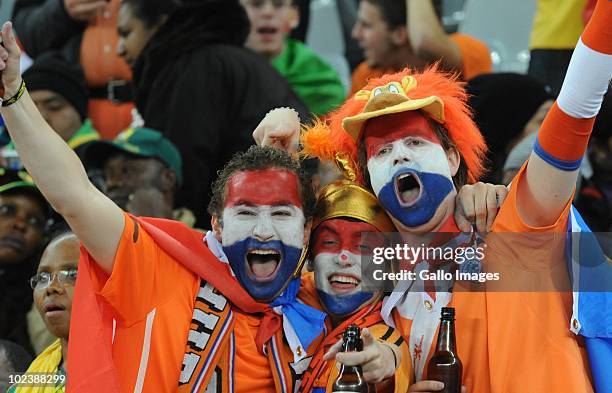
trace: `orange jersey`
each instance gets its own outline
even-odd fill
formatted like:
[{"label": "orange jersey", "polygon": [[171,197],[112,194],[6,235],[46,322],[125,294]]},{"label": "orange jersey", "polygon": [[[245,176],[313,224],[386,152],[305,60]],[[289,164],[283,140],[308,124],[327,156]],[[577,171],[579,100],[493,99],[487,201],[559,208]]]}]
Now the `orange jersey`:
[{"label": "orange jersey", "polygon": [[[492,62],[488,47],[481,41],[469,35],[458,33],[454,33],[449,36],[452,41],[458,46],[462,57],[462,79],[467,80],[471,79],[481,74],[492,72]],[[386,68],[372,68],[368,66],[366,62],[362,62],[354,71],[352,75],[352,82],[349,97],[366,86],[369,80],[380,77],[386,74],[398,72],[402,70],[390,67]],[[410,63],[404,66],[411,67]]]},{"label": "orange jersey", "polygon": [[213,365],[211,376],[204,379],[197,391],[203,391],[208,387],[220,392],[257,392],[292,391],[294,382],[300,376],[292,371],[294,361],[292,351],[285,342],[281,328],[267,345],[267,354],[262,354],[256,349],[255,339],[261,320],[261,315],[243,313],[204,283],[198,276],[165,252],[148,232],[126,213],[125,226],[116,255],[112,274],[104,279],[98,274],[89,274],[95,291],[109,305],[116,323],[112,340],[112,356],[122,392],[179,392],[179,380],[188,379],[192,375],[185,375],[186,344],[204,338],[193,333],[194,306],[198,303],[216,302],[225,313],[225,319],[205,319],[211,323],[207,344],[206,359],[210,358]]},{"label": "orange jersey", "polygon": [[[426,379],[426,365],[435,348],[440,307],[454,307],[456,311],[456,330],[458,354],[463,364],[463,383],[470,393],[512,392],[592,392],[589,367],[582,340],[570,332],[569,324],[572,314],[572,293],[551,290],[538,292],[461,292],[461,284],[456,283],[453,293],[437,293],[434,299],[426,293],[409,293],[406,299],[393,310],[393,318],[397,328],[409,343],[417,380]],[[571,204],[569,203],[555,224],[544,228],[530,227],[523,222],[517,211],[516,184],[522,181],[526,171],[524,166],[513,182],[513,186],[494,223],[493,233],[509,232],[534,235],[525,237],[527,248],[503,252],[506,264],[488,249],[483,266],[487,270],[492,264],[504,274],[523,275],[523,279],[543,276],[545,280],[567,280],[567,272],[564,260],[563,247]],[[556,238],[557,243],[538,244],[547,238]],[[551,232],[551,237],[539,237],[533,234]],[[510,261],[508,255],[516,257]]]}]

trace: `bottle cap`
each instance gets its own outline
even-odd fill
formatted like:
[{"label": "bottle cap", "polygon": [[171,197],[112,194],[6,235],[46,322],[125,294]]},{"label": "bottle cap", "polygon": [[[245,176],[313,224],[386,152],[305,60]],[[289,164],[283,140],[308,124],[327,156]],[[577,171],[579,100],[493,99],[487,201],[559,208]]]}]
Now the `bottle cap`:
[{"label": "bottle cap", "polygon": [[454,318],[455,314],[455,309],[451,307],[443,307],[441,310],[441,317],[444,318],[450,318],[450,319]]}]

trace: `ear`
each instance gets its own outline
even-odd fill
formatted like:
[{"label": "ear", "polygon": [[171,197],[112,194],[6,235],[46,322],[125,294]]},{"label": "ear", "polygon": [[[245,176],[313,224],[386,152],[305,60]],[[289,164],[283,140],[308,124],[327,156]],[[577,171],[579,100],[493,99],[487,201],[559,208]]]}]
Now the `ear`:
[{"label": "ear", "polygon": [[161,174],[161,183],[162,191],[174,191],[176,187],[177,184],[176,175],[172,169],[168,168],[164,168]]},{"label": "ear", "polygon": [[218,215],[213,215],[211,218],[211,226],[216,239],[220,242],[222,241],[222,229],[223,231],[222,225],[220,221],[217,216]]},{"label": "ear", "polygon": [[461,162],[461,158],[458,149],[455,147],[450,147],[446,152],[447,157],[450,170],[453,177],[457,174]]},{"label": "ear", "polygon": [[295,5],[291,5],[289,13],[288,18],[289,23],[288,23],[290,30],[292,30],[296,28],[299,24],[300,20],[300,16],[298,7],[294,4]]},{"label": "ear", "polygon": [[408,44],[409,43],[408,38],[408,34],[407,30],[405,26],[401,26],[392,30],[390,36],[391,42],[396,46],[404,46]]}]

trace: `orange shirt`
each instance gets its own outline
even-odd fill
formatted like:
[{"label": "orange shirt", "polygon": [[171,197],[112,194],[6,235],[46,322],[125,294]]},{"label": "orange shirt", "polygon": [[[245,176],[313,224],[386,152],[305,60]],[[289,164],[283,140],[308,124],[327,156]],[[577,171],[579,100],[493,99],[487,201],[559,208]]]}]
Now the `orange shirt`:
[{"label": "orange shirt", "polygon": [[[458,354],[463,364],[463,382],[470,393],[507,392],[592,392],[588,362],[581,339],[571,333],[569,327],[572,311],[572,292],[549,291],[533,292],[462,292],[456,283],[449,306],[456,308],[456,329]],[[528,244],[520,244],[526,246],[504,251],[505,263],[488,250],[483,267],[487,270],[492,264],[509,274],[523,275],[522,279],[539,278],[545,280],[567,277],[562,247],[571,205],[569,202],[557,222],[549,227],[538,228],[530,227],[521,220],[516,208],[516,186],[526,173],[524,166],[513,182],[513,186],[496,219],[493,228],[500,240],[503,236],[502,232],[521,234]],[[399,316],[396,309],[395,321],[405,338],[410,342],[413,359],[417,353],[422,364],[431,356],[435,348],[436,339],[435,334],[430,346],[418,347],[424,336],[414,337],[417,321]],[[556,237],[561,243],[553,244],[542,240]],[[439,308],[447,305],[442,304],[433,306],[439,318]],[[551,237],[532,234],[550,232]],[[423,371],[420,379],[427,377]],[[443,301],[444,297],[439,295],[438,300]],[[515,257],[509,261],[508,255]]]},{"label": "orange shirt", "polygon": [[[142,386],[142,392],[176,392],[196,297],[200,286],[200,278],[164,252],[142,228],[136,227],[134,221],[126,213],[125,226],[116,255],[112,275],[104,282],[93,282],[96,292],[106,300],[113,310],[116,326],[113,343],[113,357],[123,391],[131,392]],[[235,377],[235,392],[274,392],[274,382],[268,358],[257,351],[254,340],[261,318],[235,311],[234,331],[236,342]]]},{"label": "orange shirt", "polygon": [[[468,80],[481,74],[492,72],[492,62],[488,47],[481,41],[469,35],[458,33],[454,33],[449,36],[459,48],[462,58],[462,74],[463,80]],[[396,69],[391,67],[371,69],[366,62],[362,62],[354,71],[352,75],[352,80],[350,96],[365,87],[370,79],[377,78],[385,74],[398,72],[402,69]],[[409,64],[404,65],[409,67]]]}]

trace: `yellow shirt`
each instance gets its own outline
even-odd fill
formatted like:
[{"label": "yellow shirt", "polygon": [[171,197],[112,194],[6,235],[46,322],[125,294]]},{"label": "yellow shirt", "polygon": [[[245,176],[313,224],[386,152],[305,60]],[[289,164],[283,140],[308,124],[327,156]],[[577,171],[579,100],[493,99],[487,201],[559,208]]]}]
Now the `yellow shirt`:
[{"label": "yellow shirt", "polygon": [[530,38],[530,49],[573,49],[577,43],[578,39],[584,28],[583,16],[586,0],[539,0],[537,6]]}]

